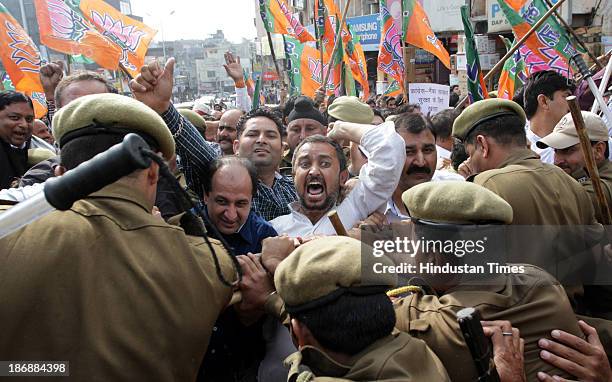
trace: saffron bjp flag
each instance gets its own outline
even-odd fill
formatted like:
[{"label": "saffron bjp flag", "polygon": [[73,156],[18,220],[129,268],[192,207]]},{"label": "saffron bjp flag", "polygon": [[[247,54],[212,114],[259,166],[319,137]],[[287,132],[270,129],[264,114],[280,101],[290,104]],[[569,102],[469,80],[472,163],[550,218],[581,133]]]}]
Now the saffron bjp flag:
[{"label": "saffron bjp flag", "polygon": [[[554,17],[552,16],[545,20],[541,26],[523,43],[529,48],[529,50],[541,58],[545,63],[549,67],[559,71],[565,69],[571,74],[571,70],[569,64],[570,58],[578,52],[572,43],[569,36]],[[497,0],[500,6],[512,27],[516,39],[518,40],[525,36],[528,32],[549,9],[543,0]],[[523,7],[516,8],[519,4]]]},{"label": "saffron bjp flag", "polygon": [[461,6],[461,13],[465,34],[465,45],[467,73],[468,78],[467,81],[468,94],[469,102],[472,103],[489,97],[480,67],[479,58],[475,43],[474,35],[471,23],[469,19],[469,12],[466,6]]},{"label": "saffron bjp flag", "polygon": [[[329,58],[327,62],[322,68],[318,50],[308,45],[300,43],[297,39],[287,36],[285,39],[285,52],[287,60],[287,68],[290,84],[290,95],[304,95],[314,98],[316,90],[322,86],[323,79],[329,68]],[[327,90],[334,90],[333,73],[329,76]]]},{"label": "saffron bjp flag", "polygon": [[71,8],[62,0],[34,0],[40,35],[41,43],[59,52],[74,55],[82,55],[96,62],[100,67],[112,70],[117,70],[122,52],[120,48],[102,35],[98,30],[85,19],[82,13]]},{"label": "saffron bjp flag", "polygon": [[25,92],[30,91],[42,92],[43,90],[39,77],[41,62],[40,54],[36,46],[21,26],[12,16],[4,6],[0,2],[0,58],[4,67],[16,90]]},{"label": "saffron bjp flag", "polygon": [[47,114],[47,106],[45,94],[42,92],[26,92],[25,94],[31,98],[34,108],[35,118],[39,119],[43,117]]},{"label": "saffron bjp flag", "polygon": [[450,56],[448,52],[437,38],[432,30],[427,16],[420,3],[416,0],[402,0],[403,32],[405,42],[429,52],[438,58],[446,67],[450,69]]},{"label": "saffron bjp flag", "polygon": [[368,79],[367,64],[364,51],[359,41],[359,37],[353,33],[350,26],[346,26],[349,34],[346,44],[346,63],[350,68],[353,79],[360,84],[363,91],[363,99],[366,100],[369,98],[369,84]]},{"label": "saffron bjp flag", "polygon": [[387,6],[387,0],[380,0],[380,11],[382,27],[380,47],[378,57],[378,69],[386,73],[397,82],[402,90],[404,89],[404,79],[405,67],[403,59],[401,40],[401,32],[395,25],[394,20]]},{"label": "saffron bjp flag", "polygon": [[295,15],[291,13],[285,0],[258,0],[259,2],[260,14],[264,25],[267,31],[271,33],[277,33],[286,35],[290,35],[296,38],[301,42],[316,41],[314,37],[303,27]]},{"label": "saffron bjp flag", "polygon": [[243,67],[243,77],[245,85],[247,90],[247,94],[252,97],[254,93],[254,83],[253,79],[249,76],[248,76],[246,71]]},{"label": "saffron bjp flag", "polygon": [[[512,100],[516,89],[520,88],[527,81],[528,75],[526,65],[520,50],[517,49],[514,53],[504,64],[498,83],[498,98],[508,99]],[[502,37],[507,48],[510,49],[515,46],[516,41],[512,44],[506,39]]]},{"label": "saffron bjp flag", "polygon": [[121,49],[120,62],[131,75],[135,76],[144,64],[145,55],[150,43],[157,31],[138,21],[124,15],[114,8],[101,0],[64,0],[75,11],[80,10],[87,20],[91,22],[101,33]]},{"label": "saffron bjp flag", "polygon": [[540,71],[547,70],[551,70],[556,72],[568,78],[572,78],[573,76],[571,68],[565,62],[561,60],[557,60],[550,65],[551,61],[542,59],[540,55],[538,55],[533,52],[525,45],[522,45],[518,48],[525,63],[527,72],[530,74]]}]

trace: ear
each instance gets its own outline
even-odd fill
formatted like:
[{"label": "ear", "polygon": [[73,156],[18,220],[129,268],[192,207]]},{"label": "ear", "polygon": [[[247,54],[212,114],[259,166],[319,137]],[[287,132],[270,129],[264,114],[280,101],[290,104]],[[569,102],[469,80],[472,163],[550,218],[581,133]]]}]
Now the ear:
[{"label": "ear", "polygon": [[54,168],[54,176],[60,176],[64,174],[67,171],[65,167],[61,165],[59,165]]},{"label": "ear", "polygon": [[484,135],[478,135],[476,138],[476,144],[480,144],[483,158],[488,158],[490,155],[490,145],[488,141]]},{"label": "ear", "polygon": [[239,145],[240,147],[239,140],[237,139],[235,140],[234,141],[233,146],[233,150],[236,155],[238,155]]},{"label": "ear", "polygon": [[298,321],[292,317],[291,322],[291,331],[294,337],[294,342],[296,343],[296,347],[299,349],[309,344],[308,338],[312,336],[311,335],[309,329]]},{"label": "ear", "polygon": [[339,175],[339,182],[342,187],[347,181],[349,177],[349,173],[348,169],[344,169],[346,170],[341,171]]},{"label": "ear", "polygon": [[208,205],[209,198],[209,194],[205,192],[204,192],[203,196],[203,200],[206,205]]},{"label": "ear", "polygon": [[605,142],[597,142],[593,147],[593,153],[596,163],[608,158],[605,158],[605,150],[606,146]]},{"label": "ear", "polygon": [[548,103],[550,100],[547,96],[543,94],[539,94],[537,97],[538,107],[542,107],[546,110],[550,109],[549,108]]},{"label": "ear", "polygon": [[159,167],[157,163],[153,162],[152,162],[151,166],[146,170],[147,174],[147,183],[150,185],[156,185],[159,179]]}]

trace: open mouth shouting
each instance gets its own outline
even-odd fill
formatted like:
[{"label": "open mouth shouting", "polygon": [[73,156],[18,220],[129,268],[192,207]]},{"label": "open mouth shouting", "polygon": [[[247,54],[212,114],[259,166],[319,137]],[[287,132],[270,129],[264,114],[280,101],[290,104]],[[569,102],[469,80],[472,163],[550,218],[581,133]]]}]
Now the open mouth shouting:
[{"label": "open mouth shouting", "polygon": [[308,179],[305,185],[305,198],[309,203],[316,204],[325,201],[327,195],[324,180],[322,177],[313,177]]}]

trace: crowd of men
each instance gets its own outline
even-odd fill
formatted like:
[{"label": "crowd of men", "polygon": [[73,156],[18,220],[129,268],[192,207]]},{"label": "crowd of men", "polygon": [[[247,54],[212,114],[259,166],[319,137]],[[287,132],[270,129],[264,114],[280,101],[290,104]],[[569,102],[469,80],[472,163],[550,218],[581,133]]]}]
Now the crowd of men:
[{"label": "crowd of men", "polygon": [[[493,98],[427,116],[402,97],[374,97],[366,102],[351,96],[290,97],[279,106],[252,108],[239,59],[227,52],[225,70],[236,86],[236,109],[196,101],[192,110],[175,108],[171,101],[175,60],[148,63],[130,83],[132,97],[120,96],[103,76],[88,72],[64,75],[62,65],[50,63],[40,71],[49,109],[44,119],[35,119],[32,100],[17,91],[0,91],[0,208],[7,211],[43,191],[46,179],[60,176],[121,142],[128,133],[140,134],[161,159],[78,201],[68,211],[53,211],[0,240],[0,324],[0,360],[69,361],[71,377],[78,380],[324,381],[474,381],[481,377],[455,315],[461,308],[475,307],[482,317],[481,325],[492,346],[492,366],[502,381],[558,380],[611,381],[612,325],[611,250],[605,225],[606,214],[595,192],[566,99],[575,89],[574,82],[550,70],[534,73],[512,101]],[[521,263],[521,272],[496,272],[475,283],[450,274],[417,280],[393,273],[370,274],[367,236],[388,235],[396,229],[419,237],[449,233],[455,240],[505,228],[507,264]],[[611,127],[596,114],[583,111],[584,121],[608,205],[612,207]],[[442,249],[417,252],[411,262],[461,265],[469,260]],[[397,264],[397,252],[376,260],[389,267]],[[459,102],[459,88],[452,88],[451,107]],[[550,227],[565,227],[553,237],[546,234]],[[594,271],[600,278],[581,277]]]}]

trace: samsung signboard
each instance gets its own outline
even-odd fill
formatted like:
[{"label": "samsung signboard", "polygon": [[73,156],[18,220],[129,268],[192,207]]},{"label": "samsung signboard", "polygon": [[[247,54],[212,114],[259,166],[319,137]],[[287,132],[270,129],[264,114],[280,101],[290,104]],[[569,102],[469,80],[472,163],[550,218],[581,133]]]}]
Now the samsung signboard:
[{"label": "samsung signboard", "polygon": [[380,36],[381,30],[379,17],[379,13],[348,18],[347,22],[350,26],[352,30],[359,38],[364,51],[376,51],[379,49],[381,34]]}]

